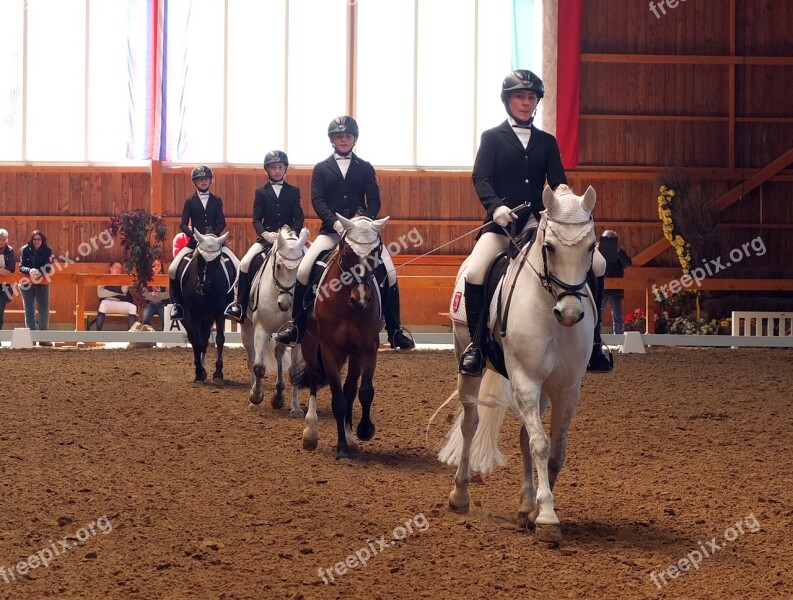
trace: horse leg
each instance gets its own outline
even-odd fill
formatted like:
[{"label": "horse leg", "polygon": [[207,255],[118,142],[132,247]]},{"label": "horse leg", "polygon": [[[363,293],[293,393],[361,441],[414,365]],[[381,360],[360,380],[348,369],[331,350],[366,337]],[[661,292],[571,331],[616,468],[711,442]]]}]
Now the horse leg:
[{"label": "horse leg", "polygon": [[206,382],[207,374],[205,367],[206,342],[204,342],[204,337],[200,333],[196,332],[191,328],[188,328],[188,339],[193,349],[194,355],[195,377],[194,382]]},{"label": "horse leg", "polygon": [[275,391],[271,399],[271,407],[275,409],[281,409],[284,404],[284,398],[283,391],[285,387],[283,376],[283,357],[287,348],[282,344],[276,344],[274,352],[277,368]]},{"label": "horse leg", "polygon": [[577,404],[580,393],[580,388],[576,390],[566,390],[558,396],[552,406],[551,423],[551,447],[548,467],[549,473],[549,485],[552,490],[566,458],[566,445],[568,432]]},{"label": "horse leg", "polygon": [[351,355],[349,362],[347,376],[343,388],[343,393],[346,401],[345,424],[344,431],[347,444],[349,449],[354,452],[360,451],[360,447],[352,430],[352,420],[353,404],[358,391],[358,379],[360,375],[360,367],[357,355]]},{"label": "horse leg", "polygon": [[306,423],[303,433],[303,449],[311,451],[315,450],[318,444],[317,411],[317,393],[319,377],[318,370],[318,348],[314,337],[307,336],[304,340],[302,346],[302,351],[306,364],[307,375],[310,389],[310,393],[308,409],[305,419]]},{"label": "horse leg", "polygon": [[[540,401],[541,395],[541,389],[536,383],[524,377],[514,376],[512,382],[514,396],[517,407],[528,433],[528,443],[531,457],[537,472],[537,481],[538,485],[536,497],[537,511],[537,516],[534,521],[537,539],[544,542],[557,543],[561,541],[561,530],[559,520],[554,511],[554,501],[550,486],[548,471],[548,461],[550,450],[550,441],[543,427]],[[526,475],[524,471],[524,486]]]},{"label": "horse leg", "polygon": [[474,377],[458,375],[458,390],[463,408],[463,418],[461,424],[461,429],[463,440],[459,464],[455,476],[453,489],[449,497],[449,506],[452,511],[462,514],[468,513],[470,499],[468,491],[468,486],[470,479],[470,457],[471,443],[477,428],[479,419],[477,403],[481,381],[481,377]]},{"label": "horse leg", "polygon": [[[303,417],[304,413],[300,405],[300,392],[298,386],[292,386],[292,400],[290,408],[290,415],[294,417]],[[291,364],[294,365],[298,364],[301,358],[299,345],[297,345],[291,349]],[[281,363],[279,363],[279,373],[281,368]]]},{"label": "horse leg", "polygon": [[246,319],[241,328],[243,344],[247,352],[247,363],[251,377],[250,378],[250,388],[248,398],[251,406],[257,406],[262,402],[263,396],[261,385],[261,379],[264,375],[263,368],[260,375],[257,371],[258,360],[257,351],[258,346],[256,336],[257,328],[251,319]]},{"label": "horse leg", "polygon": [[[525,425],[522,425],[520,432],[520,447],[523,463],[523,480],[520,495],[520,506],[518,514],[518,524],[524,528],[534,524],[538,515],[539,510],[536,499],[536,489],[534,475],[534,468],[531,453],[529,439],[529,435]],[[543,394],[542,399],[541,414],[545,413],[549,400],[547,395]],[[553,486],[553,479],[551,479],[551,489]]]},{"label": "horse leg", "polygon": [[349,449],[345,433],[345,423],[347,415],[347,404],[341,382],[340,371],[341,365],[334,354],[321,348],[321,355],[325,372],[332,397],[331,405],[333,414],[337,425],[337,437],[336,460],[339,461],[349,462]]},{"label": "horse leg", "polygon": [[220,385],[222,385],[224,381],[223,370],[223,349],[225,340],[224,329],[224,319],[220,318],[216,323],[216,342],[217,356],[215,366],[215,370],[213,374],[213,383]]},{"label": "horse leg", "polygon": [[373,438],[376,430],[375,424],[372,422],[370,412],[375,392],[373,385],[373,378],[376,366],[377,352],[376,348],[363,364],[361,384],[359,391],[359,398],[362,409],[362,416],[357,428],[357,435],[360,440],[366,441]]}]

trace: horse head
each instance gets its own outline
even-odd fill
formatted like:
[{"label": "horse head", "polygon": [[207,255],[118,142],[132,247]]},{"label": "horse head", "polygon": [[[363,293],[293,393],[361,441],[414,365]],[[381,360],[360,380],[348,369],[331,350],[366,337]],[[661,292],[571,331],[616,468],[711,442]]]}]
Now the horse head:
[{"label": "horse head", "polygon": [[596,200],[596,192],[590,185],[583,196],[577,196],[567,185],[560,185],[555,192],[549,186],[544,189],[543,198],[545,209],[542,214],[537,237],[532,252],[541,254],[542,267],[540,272],[535,268],[545,289],[553,295],[556,301],[553,311],[556,321],[565,326],[572,326],[584,318],[584,301],[586,297],[586,279],[591,266],[596,241],[592,213]]},{"label": "horse head", "polygon": [[224,244],[229,234],[229,231],[219,237],[212,234],[208,234],[204,235],[197,231],[194,231],[194,237],[197,242],[196,250],[198,274],[196,291],[200,295],[206,295],[211,287],[212,275],[209,271],[209,265],[214,264],[220,255]]},{"label": "horse head", "polygon": [[357,216],[352,219],[348,219],[337,213],[337,217],[342,224],[345,231],[340,243],[339,262],[341,272],[339,276],[343,285],[356,284],[351,288],[349,301],[352,306],[362,309],[368,305],[372,297],[373,291],[371,284],[374,269],[381,261],[382,242],[380,236],[380,231],[384,228],[390,217],[374,220],[364,216]]},{"label": "horse head", "polygon": [[285,312],[291,309],[292,303],[292,296],[296,281],[298,267],[304,256],[309,233],[308,229],[303,228],[299,236],[288,226],[284,226],[277,232],[274,246],[272,268],[272,278],[279,291],[277,299],[277,304],[280,310]]}]

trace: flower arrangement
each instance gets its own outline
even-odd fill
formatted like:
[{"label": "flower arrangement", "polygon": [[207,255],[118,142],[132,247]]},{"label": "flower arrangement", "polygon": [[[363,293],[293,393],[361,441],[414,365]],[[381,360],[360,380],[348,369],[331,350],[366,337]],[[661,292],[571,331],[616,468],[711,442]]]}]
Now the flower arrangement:
[{"label": "flower arrangement", "polygon": [[719,327],[719,323],[716,319],[708,320],[703,318],[696,320],[681,316],[673,320],[669,326],[668,330],[670,334],[695,335],[714,335],[718,333]]},{"label": "flower arrangement", "polygon": [[638,331],[644,333],[646,329],[646,312],[644,309],[638,308],[626,316],[624,320],[625,329],[629,331]]},{"label": "flower arrangement", "polygon": [[690,245],[684,240],[674,222],[673,217],[672,205],[677,193],[674,189],[665,185],[661,185],[659,189],[658,204],[658,213],[663,225],[663,233],[674,249],[677,255],[684,274],[689,274],[691,262],[691,250]]}]

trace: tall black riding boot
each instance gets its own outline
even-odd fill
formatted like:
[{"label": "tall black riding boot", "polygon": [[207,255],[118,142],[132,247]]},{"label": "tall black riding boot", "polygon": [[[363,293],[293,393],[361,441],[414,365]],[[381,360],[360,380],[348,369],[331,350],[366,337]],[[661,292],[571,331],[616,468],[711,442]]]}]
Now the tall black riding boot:
[{"label": "tall black riding boot", "polygon": [[607,372],[612,370],[613,366],[613,361],[604,353],[604,347],[601,336],[602,314],[602,305],[605,277],[595,277],[591,269],[587,278],[593,293],[596,307],[596,319],[593,342],[593,348],[587,370],[593,372]]},{"label": "tall black riding boot", "polygon": [[388,288],[386,293],[382,294],[383,304],[383,311],[388,340],[392,348],[398,350],[411,350],[415,348],[415,343],[413,339],[404,333],[401,327],[400,306],[400,298],[398,284],[396,283]]},{"label": "tall black riding boot", "polygon": [[235,298],[233,302],[226,307],[225,316],[241,324],[245,321],[248,306],[250,291],[250,275],[240,269],[239,273],[237,286],[235,292]]},{"label": "tall black riding boot", "polygon": [[128,314],[128,329],[130,329],[134,324],[137,320],[137,315],[130,314],[129,316]]},{"label": "tall black riding boot", "polygon": [[293,303],[292,320],[288,329],[275,335],[274,341],[285,344],[295,344],[301,342],[305,331],[309,313],[313,299],[313,294],[309,291],[311,286],[302,284],[298,281],[295,287]]},{"label": "tall black riding boot", "polygon": [[464,375],[477,377],[481,376],[486,362],[485,357],[480,346],[481,330],[480,320],[482,319],[485,300],[485,286],[481,284],[472,284],[466,281],[464,294],[465,298],[465,307],[468,327],[471,338],[471,342],[460,357],[459,372]]},{"label": "tall black riding boot", "polygon": [[181,289],[178,281],[173,278],[169,278],[169,292],[172,305],[170,318],[174,321],[179,321],[184,318],[184,314],[182,306],[182,298]]},{"label": "tall black riding boot", "polygon": [[102,312],[98,312],[97,315],[95,322],[97,331],[102,331],[105,319],[106,314]]}]

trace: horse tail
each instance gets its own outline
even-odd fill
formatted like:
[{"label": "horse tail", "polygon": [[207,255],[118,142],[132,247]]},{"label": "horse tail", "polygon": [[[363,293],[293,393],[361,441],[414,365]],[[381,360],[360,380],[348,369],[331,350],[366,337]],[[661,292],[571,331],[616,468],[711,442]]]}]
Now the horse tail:
[{"label": "horse tail", "polygon": [[[470,455],[470,470],[488,475],[496,466],[504,466],[508,462],[498,447],[498,436],[508,409],[512,402],[511,388],[508,380],[491,370],[486,370],[481,383],[478,404],[479,423],[471,444]],[[458,466],[462,452],[463,438],[461,428],[463,413],[462,407],[455,422],[447,435],[445,444],[438,453],[438,459],[445,464]],[[447,401],[451,400],[454,395],[460,395],[456,392]]]},{"label": "horse tail", "polygon": [[[304,389],[310,386],[308,370],[305,359],[301,357],[300,363],[289,366],[289,376],[291,384],[299,389]],[[318,352],[317,360],[318,376],[317,388],[327,385],[327,378],[320,353]],[[342,364],[342,368],[347,359],[346,357]]]}]

